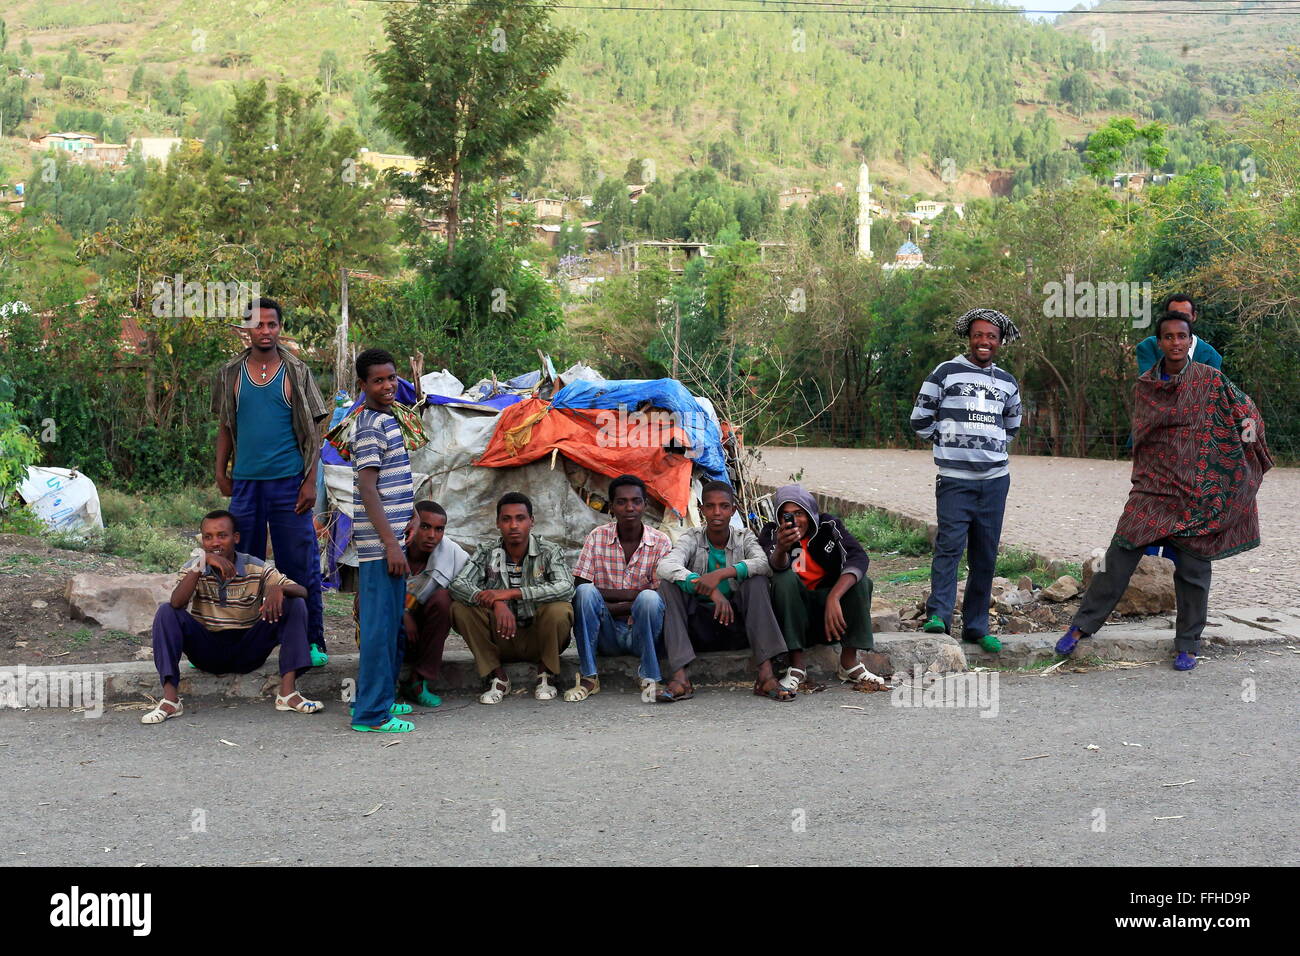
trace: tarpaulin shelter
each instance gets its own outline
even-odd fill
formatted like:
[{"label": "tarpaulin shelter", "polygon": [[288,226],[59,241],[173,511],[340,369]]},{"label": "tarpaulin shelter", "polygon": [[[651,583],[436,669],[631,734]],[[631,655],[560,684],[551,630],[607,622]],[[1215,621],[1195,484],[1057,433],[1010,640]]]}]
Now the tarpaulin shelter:
[{"label": "tarpaulin shelter", "polygon": [[[645,479],[651,495],[646,519],[671,534],[699,520],[693,505],[702,477],[727,477],[717,422],[708,403],[692,399],[687,390],[674,380],[606,382],[587,366],[579,365],[557,375],[552,369],[502,382],[486,380],[467,390],[450,372],[429,373],[419,379],[425,394],[417,405],[430,444],[411,454],[416,500],[432,498],[448,511],[448,535],[470,550],[496,540],[495,503],[507,491],[522,491],[534,502],[535,532],[561,545],[574,560],[588,532],[607,521],[608,478],[628,472]],[[321,456],[330,515],[329,570],[356,563],[350,544],[352,513],[352,469],[328,446]],[[398,401],[413,401],[414,385],[401,382]]]}]

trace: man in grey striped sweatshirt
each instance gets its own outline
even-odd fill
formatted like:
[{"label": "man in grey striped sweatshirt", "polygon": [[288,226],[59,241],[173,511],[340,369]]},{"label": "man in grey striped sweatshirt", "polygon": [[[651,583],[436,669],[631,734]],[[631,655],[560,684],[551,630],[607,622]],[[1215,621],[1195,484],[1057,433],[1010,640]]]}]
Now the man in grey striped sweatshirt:
[{"label": "man in grey striped sweatshirt", "polygon": [[993,363],[1001,346],[1019,337],[1019,330],[1005,314],[991,309],[977,309],[963,314],[954,327],[957,335],[969,341],[969,352],[939,364],[923,383],[910,419],[916,434],[934,444],[938,529],[931,569],[931,591],[926,606],[927,619],[922,630],[932,633],[949,632],[955,600],[958,566],[963,550],[968,553],[968,571],[962,613],[962,640],[979,643],[990,653],[1002,649],[997,637],[988,634],[991,589],[1010,478],[1007,447],[1022,423],[1020,392],[1016,378]]}]

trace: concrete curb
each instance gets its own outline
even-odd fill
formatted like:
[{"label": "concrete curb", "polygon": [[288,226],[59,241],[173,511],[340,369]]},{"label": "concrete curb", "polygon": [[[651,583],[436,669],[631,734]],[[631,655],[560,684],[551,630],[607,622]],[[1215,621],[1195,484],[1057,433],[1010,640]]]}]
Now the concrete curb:
[{"label": "concrete curb", "polygon": [[[905,632],[875,634],[876,649],[889,655],[895,671],[909,671],[915,666],[960,670],[967,665],[1013,670],[1056,659],[1053,647],[1059,636],[1054,633],[1002,635],[1003,650],[995,656],[972,644],[961,644],[949,636]],[[1209,654],[1252,647],[1293,644],[1300,640],[1300,608],[1281,611],[1252,608],[1226,612],[1210,621],[1202,646]],[[1173,656],[1173,629],[1120,624],[1109,626],[1075,652],[1081,656],[1132,662],[1169,661]],[[105,701],[142,700],[145,694],[158,697],[158,678],[152,660],[130,662],[26,667],[25,673],[103,673]],[[182,696],[256,698],[272,696],[278,684],[278,669],[274,658],[247,675],[215,675],[184,668],[180,689]],[[693,681],[702,685],[749,682],[755,677],[748,652],[736,651],[702,653],[691,667]],[[329,666],[311,671],[298,683],[306,694],[328,700],[341,700],[345,681],[356,677],[358,653],[332,653]],[[447,643],[439,691],[478,691],[481,685],[471,654],[454,634]],[[637,657],[600,658],[602,689],[638,692]],[[809,653],[809,675],[816,680],[833,680],[839,653],[831,647],[818,647]],[[577,656],[572,644],[562,656],[561,686],[571,686],[577,672]],[[534,673],[531,665],[513,664],[506,668],[514,685],[531,688]]]}]

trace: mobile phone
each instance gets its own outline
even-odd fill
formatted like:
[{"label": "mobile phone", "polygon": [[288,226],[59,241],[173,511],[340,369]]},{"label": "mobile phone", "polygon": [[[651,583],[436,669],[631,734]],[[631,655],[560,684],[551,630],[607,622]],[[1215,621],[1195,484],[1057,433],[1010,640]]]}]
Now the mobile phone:
[{"label": "mobile phone", "polygon": [[780,515],[782,521],[786,524],[792,526],[795,524],[794,514],[790,512],[785,512]]}]

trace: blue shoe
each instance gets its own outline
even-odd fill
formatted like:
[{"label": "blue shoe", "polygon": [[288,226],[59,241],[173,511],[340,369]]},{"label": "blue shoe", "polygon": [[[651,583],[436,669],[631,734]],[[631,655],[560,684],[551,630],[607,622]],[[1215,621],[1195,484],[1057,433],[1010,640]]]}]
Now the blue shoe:
[{"label": "blue shoe", "polygon": [[312,644],[310,649],[311,665],[314,667],[322,667],[329,663],[329,656],[324,650]]},{"label": "blue shoe", "polygon": [[1187,671],[1195,668],[1197,663],[1195,655],[1185,652],[1179,652],[1173,664],[1174,669],[1182,671]]},{"label": "blue shoe", "polygon": [[1076,627],[1071,625],[1063,637],[1059,639],[1055,646],[1055,652],[1059,655],[1067,657],[1072,654],[1080,640],[1089,636]]}]

